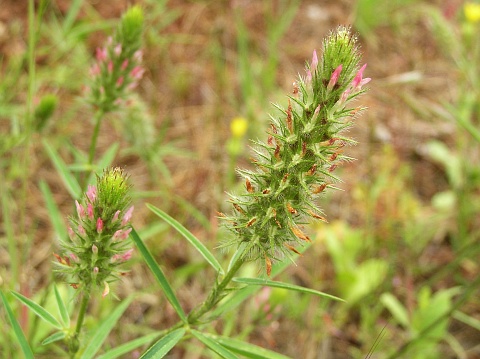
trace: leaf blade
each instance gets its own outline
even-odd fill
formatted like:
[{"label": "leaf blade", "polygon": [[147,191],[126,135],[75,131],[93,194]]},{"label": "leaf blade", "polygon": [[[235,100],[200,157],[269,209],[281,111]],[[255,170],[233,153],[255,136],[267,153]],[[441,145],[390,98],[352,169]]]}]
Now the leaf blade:
[{"label": "leaf blade", "polygon": [[256,285],[272,287],[285,289],[299,292],[306,293],[328,298],[334,300],[345,302],[345,300],[335,296],[315,290],[308,288],[287,283],[257,278],[233,278],[233,282],[241,283],[249,285]]},{"label": "leaf blade", "polygon": [[15,317],[13,312],[3,292],[0,289],[0,296],[2,300],[7,313],[7,315],[12,326],[23,353],[26,359],[34,359],[34,356],[32,350],[29,345],[27,340],[18,322]]},{"label": "leaf blade", "polygon": [[156,333],[152,333],[142,337],[132,340],[126,343],[112,349],[97,357],[97,359],[114,359],[135,349],[139,347],[144,344],[148,343],[159,335]]},{"label": "leaf blade", "polygon": [[66,187],[66,188],[73,198],[80,198],[81,194],[81,188],[78,182],[68,169],[65,163],[54,149],[46,140],[42,140],[43,145],[46,150],[47,154],[53,163],[58,172]]},{"label": "leaf blade", "polygon": [[68,311],[66,305],[61,296],[55,283],[54,285],[54,289],[55,297],[57,302],[59,313],[61,317],[63,323],[67,328],[70,327],[70,319]]},{"label": "leaf blade", "polygon": [[185,328],[180,328],[173,331],[166,335],[158,341],[143,354],[139,359],[160,359],[164,357],[178,342],[185,334]]},{"label": "leaf blade", "polygon": [[291,358],[281,354],[240,340],[227,337],[208,334],[203,334],[208,337],[213,338],[220,344],[228,349],[237,353],[243,356],[253,359],[291,359]]},{"label": "leaf blade", "polygon": [[163,272],[159,266],[156,262],[152,255],[139,236],[137,232],[133,228],[130,234],[132,238],[143,257],[147,265],[150,269],[160,285],[168,300],[184,323],[188,322],[186,316],[172,288],[168,282]]},{"label": "leaf blade", "polygon": [[239,359],[237,355],[236,355],[227,349],[217,342],[214,338],[205,336],[204,334],[200,332],[195,330],[191,330],[191,334],[205,345],[210,349],[219,355],[223,358],[228,359]]},{"label": "leaf blade", "polygon": [[26,297],[19,293],[13,291],[10,293],[14,296],[31,310],[38,316],[46,322],[58,329],[64,329],[54,316],[45,309],[38,304]]},{"label": "leaf blade", "polygon": [[216,259],[211,252],[207,249],[205,245],[200,241],[189,231],[181,224],[173,218],[158,208],[150,204],[147,204],[147,207],[155,214],[161,218],[165,221],[171,226],[189,242],[193,246],[197,249],[197,250],[212,267],[218,272],[222,275],[224,275],[224,270]]},{"label": "leaf blade", "polygon": [[100,348],[102,344],[118,320],[133,300],[133,296],[131,296],[126,299],[119,305],[115,309],[110,315],[110,316],[105,319],[92,336],[92,340],[88,344],[80,359],[93,359],[95,354]]}]

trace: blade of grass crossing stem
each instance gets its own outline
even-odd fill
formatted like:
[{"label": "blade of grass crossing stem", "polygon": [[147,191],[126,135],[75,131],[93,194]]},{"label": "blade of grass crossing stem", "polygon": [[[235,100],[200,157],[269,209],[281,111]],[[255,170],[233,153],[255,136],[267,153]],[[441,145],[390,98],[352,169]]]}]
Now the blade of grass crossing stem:
[{"label": "blade of grass crossing stem", "polygon": [[287,283],[257,278],[233,278],[233,281],[236,282],[245,284],[250,285],[254,285],[272,287],[285,289],[299,292],[306,293],[328,298],[334,300],[340,301],[344,301],[344,300],[335,296],[325,293],[308,288],[303,287]]},{"label": "blade of grass crossing stem", "polygon": [[226,348],[245,357],[253,359],[292,359],[286,356],[266,349],[243,341],[227,337],[213,335],[204,333],[205,336],[214,340]]},{"label": "blade of grass crossing stem", "polygon": [[56,341],[64,339],[66,337],[66,333],[62,331],[58,332],[56,332],[48,337],[42,341],[42,345],[47,345]]},{"label": "blade of grass crossing stem", "polygon": [[[234,309],[253,294],[260,289],[260,287],[251,286],[240,289],[224,300],[211,312],[211,317],[219,317],[222,313],[230,311]],[[272,271],[271,276],[274,277],[282,272],[291,264],[290,261],[280,261],[272,266]],[[302,253],[312,244],[307,242],[304,246],[297,248],[300,253]],[[294,255],[292,259],[298,258],[298,255]]]},{"label": "blade of grass crossing stem", "polygon": [[16,292],[11,291],[13,292],[10,293],[14,296],[25,305],[42,319],[46,322],[50,324],[58,329],[63,329],[61,325],[54,316],[45,309],[36,303],[24,296]]},{"label": "blade of grass crossing stem", "polygon": [[63,181],[68,191],[73,198],[80,198],[81,194],[81,188],[78,182],[75,178],[70,172],[64,162],[55,150],[49,145],[47,141],[43,140],[42,142],[47,152],[47,153]]},{"label": "blade of grass crossing stem", "polygon": [[222,275],[224,274],[222,267],[210,251],[206,248],[204,244],[200,242],[197,238],[182,225],[177,221],[164,212],[153,205],[147,204],[147,206],[150,210],[169,224],[195,247],[210,265],[218,272]]},{"label": "blade of grass crossing stem", "polygon": [[129,296],[128,298],[124,300],[121,304],[117,306],[113,312],[107,317],[92,335],[92,339],[87,346],[80,359],[92,359],[100,348],[102,344],[109,334],[112,329],[116,324],[119,319],[130,304],[133,299],[133,296]]},{"label": "blade of grass crossing stem", "polygon": [[57,306],[60,316],[65,327],[69,328],[70,326],[70,317],[66,306],[56,285],[54,283],[54,291],[57,304]]},{"label": "blade of grass crossing stem", "polygon": [[143,354],[140,359],[160,359],[164,357],[180,340],[185,334],[185,329],[180,328],[173,331],[166,335],[158,341]]},{"label": "blade of grass crossing stem", "polygon": [[62,216],[55,202],[51,191],[47,183],[42,179],[39,184],[40,189],[42,193],[49,215],[51,221],[57,235],[61,238],[66,238],[68,234],[63,221]]},{"label": "blade of grass crossing stem", "polygon": [[0,289],[0,296],[2,300],[7,313],[7,315],[12,326],[15,334],[20,345],[22,351],[26,359],[35,359],[32,351],[18,322],[15,317],[14,313],[13,313],[3,292]]},{"label": "blade of grass crossing stem", "polygon": [[150,342],[155,338],[158,337],[158,333],[152,333],[139,338],[135,339],[119,346],[110,350],[96,358],[99,359],[112,359],[117,358],[122,355],[126,354],[141,346]]},{"label": "blade of grass crossing stem", "polygon": [[210,349],[219,355],[223,358],[228,359],[239,359],[239,357],[224,347],[220,344],[214,339],[210,337],[208,337],[203,334],[202,333],[195,330],[191,330],[191,334],[205,345]]},{"label": "blade of grass crossing stem", "polygon": [[132,238],[143,257],[146,263],[150,269],[160,285],[168,300],[174,308],[177,313],[183,322],[187,323],[187,319],[185,314],[172,288],[168,282],[163,272],[141,239],[138,235],[136,231],[132,227],[132,232],[129,234]]}]

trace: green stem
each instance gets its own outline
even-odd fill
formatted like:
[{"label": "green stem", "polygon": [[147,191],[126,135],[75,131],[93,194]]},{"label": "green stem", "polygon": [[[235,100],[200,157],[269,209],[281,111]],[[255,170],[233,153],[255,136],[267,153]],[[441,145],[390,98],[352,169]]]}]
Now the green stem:
[{"label": "green stem", "polygon": [[83,324],[89,301],[91,289],[87,288],[83,294],[82,301],[80,306],[79,313],[76,325],[74,334],[70,341],[69,350],[70,350],[71,358],[74,358],[79,348],[79,337]]},{"label": "green stem", "polygon": [[201,306],[193,310],[188,316],[188,323],[193,324],[197,322],[202,316],[213,308],[218,302],[222,297],[222,295],[227,286],[231,281],[236,273],[244,263],[243,259],[239,258],[232,266],[226,274],[222,281],[220,283],[216,282],[208,297]]},{"label": "green stem", "polygon": [[94,131],[91,142],[89,152],[88,165],[91,167],[93,163],[95,155],[96,148],[97,142],[98,137],[102,120],[105,113],[103,109],[100,109],[96,111],[94,119],[95,123]]}]

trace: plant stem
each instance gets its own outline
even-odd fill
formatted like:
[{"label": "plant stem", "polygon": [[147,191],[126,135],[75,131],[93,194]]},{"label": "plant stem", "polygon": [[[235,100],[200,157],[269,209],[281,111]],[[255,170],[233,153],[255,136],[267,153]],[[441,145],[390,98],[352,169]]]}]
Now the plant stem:
[{"label": "plant stem", "polygon": [[216,282],[210,293],[208,297],[201,306],[193,310],[189,314],[187,318],[189,324],[193,324],[197,322],[202,316],[213,308],[223,296],[222,295],[227,286],[231,281],[233,277],[243,264],[244,260],[240,257],[232,266],[223,279],[220,283]]},{"label": "plant stem", "polygon": [[91,288],[89,286],[84,293],[82,299],[80,307],[77,321],[74,334],[70,341],[70,351],[71,357],[73,359],[79,348],[79,337],[83,324],[85,316],[87,310],[90,297]]},{"label": "plant stem", "polygon": [[93,162],[95,155],[97,141],[100,129],[100,127],[104,114],[105,116],[105,111],[102,109],[98,109],[95,114],[94,118],[95,124],[94,131],[91,142],[89,152],[88,164],[90,167],[93,163]]}]

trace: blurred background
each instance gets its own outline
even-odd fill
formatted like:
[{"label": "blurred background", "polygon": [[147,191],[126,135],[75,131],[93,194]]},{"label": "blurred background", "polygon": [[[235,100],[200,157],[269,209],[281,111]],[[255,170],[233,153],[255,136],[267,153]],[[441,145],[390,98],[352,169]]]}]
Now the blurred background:
[{"label": "blurred background", "polygon": [[[371,78],[370,91],[357,102],[369,108],[359,119],[350,134],[359,144],[345,151],[357,161],[342,165],[340,191],[329,191],[321,203],[329,223],[309,227],[315,244],[277,279],[337,295],[347,300],[345,304],[276,289],[260,291],[213,326],[215,330],[297,358],[480,358],[480,3],[457,0],[35,1],[35,81],[28,75],[28,1],[0,0],[0,284],[39,301],[47,301],[53,276],[51,270],[52,252],[57,250],[58,229],[65,225],[67,216],[73,213],[73,200],[42,142],[45,141],[56,149],[71,171],[80,173],[93,131],[92,112],[82,99],[96,47],[102,46],[129,5],[140,4],[145,10],[143,62],[146,73],[125,111],[113,114],[101,125],[98,154],[108,153],[114,164],[128,171],[134,189],[134,224],[176,289],[181,302],[188,311],[207,294],[215,274],[197,253],[176,233],[145,209],[144,202],[152,203],[176,218],[213,250],[227,233],[218,228],[217,211],[230,211],[225,192],[243,190],[234,171],[236,166],[249,169],[249,139],[265,139],[273,102],[285,106],[298,74],[304,75],[304,66],[314,49],[321,50],[323,38],[338,25],[350,25],[359,38],[364,62],[368,63],[364,75]],[[128,277],[114,287],[119,298],[136,291],[139,295],[108,340],[110,347],[177,322],[176,316],[139,256],[132,260]],[[18,311],[24,331],[38,344],[49,333],[25,311]],[[210,358],[213,354],[194,345],[175,348],[168,358]],[[7,326],[0,326],[0,351],[8,358],[16,352],[13,335]],[[116,301],[99,301],[91,308],[92,317],[100,318],[112,309]],[[254,276],[258,274],[258,267],[248,266],[243,271]],[[34,113],[34,121],[26,129],[25,114]],[[215,251],[225,264],[231,254]],[[52,211],[65,223],[52,223]],[[52,357],[47,349],[39,357]]]}]

